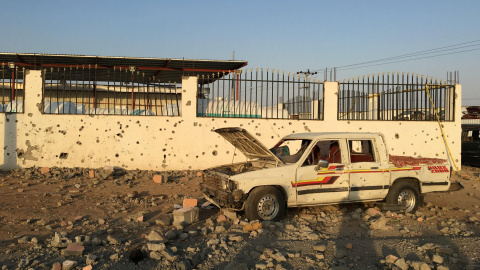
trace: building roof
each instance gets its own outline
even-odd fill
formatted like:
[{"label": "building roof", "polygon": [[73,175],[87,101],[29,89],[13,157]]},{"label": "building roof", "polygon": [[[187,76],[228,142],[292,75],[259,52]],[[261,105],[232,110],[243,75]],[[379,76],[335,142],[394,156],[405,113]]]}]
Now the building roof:
[{"label": "building roof", "polygon": [[114,69],[117,71],[121,70],[130,72],[131,69],[140,72],[142,78],[138,79],[139,82],[144,78],[150,79],[155,77],[156,81],[163,82],[181,82],[182,76],[194,76],[199,75],[199,77],[215,74],[216,78],[221,77],[223,73],[227,74],[231,71],[239,69],[247,65],[248,61],[222,60],[209,60],[185,59],[134,57],[91,56],[83,55],[62,55],[46,54],[24,53],[0,53],[0,65],[6,66],[10,63],[14,63],[17,67],[24,67],[27,69],[36,69],[65,68],[69,69],[82,68],[89,68],[95,70],[94,75],[96,81],[112,81],[116,80],[112,74]]}]

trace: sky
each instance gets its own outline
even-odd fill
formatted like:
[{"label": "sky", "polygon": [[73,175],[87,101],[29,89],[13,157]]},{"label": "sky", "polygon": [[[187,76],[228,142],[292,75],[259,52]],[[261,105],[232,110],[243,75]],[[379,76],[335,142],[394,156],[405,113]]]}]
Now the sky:
[{"label": "sky", "polygon": [[[323,80],[323,69],[338,67],[337,80],[382,72],[408,72],[446,80],[448,72],[458,71],[462,88],[462,106],[480,105],[480,1],[415,1],[411,0],[395,1],[346,0],[332,1],[165,1],[84,0],[80,1],[60,0],[34,0],[12,1],[0,0],[0,52],[21,53],[72,54],[88,55],[224,60],[231,60],[235,51],[235,59],[248,61],[248,68],[267,68],[289,72],[307,71],[320,71],[315,78]],[[415,56],[356,66],[349,65],[410,54],[422,52]]]}]

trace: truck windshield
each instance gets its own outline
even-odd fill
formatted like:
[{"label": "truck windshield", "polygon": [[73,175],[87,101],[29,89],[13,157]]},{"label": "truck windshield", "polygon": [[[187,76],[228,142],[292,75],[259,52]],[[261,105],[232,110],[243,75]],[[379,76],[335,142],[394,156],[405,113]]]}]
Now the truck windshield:
[{"label": "truck windshield", "polygon": [[312,140],[302,139],[287,139],[289,140],[284,140],[279,143],[275,148],[270,149],[275,155],[285,163],[294,163],[298,161],[310,144]]}]

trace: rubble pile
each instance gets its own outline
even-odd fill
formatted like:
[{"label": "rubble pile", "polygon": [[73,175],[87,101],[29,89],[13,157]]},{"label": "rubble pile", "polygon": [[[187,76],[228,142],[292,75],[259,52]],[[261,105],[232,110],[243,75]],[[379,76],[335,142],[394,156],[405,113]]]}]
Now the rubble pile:
[{"label": "rubble pile", "polygon": [[[52,205],[34,205],[41,214],[15,222],[7,216],[2,217],[6,229],[23,227],[22,233],[11,234],[3,243],[1,259],[2,269],[249,269],[439,269],[479,269],[480,255],[476,250],[480,242],[480,207],[464,208],[438,206],[429,202],[414,214],[383,210],[373,205],[356,204],[289,209],[287,217],[278,222],[245,219],[243,213],[217,209],[200,196],[193,197],[186,185],[192,181],[199,181],[201,172],[173,172],[127,171],[117,167],[105,167],[97,170],[74,168],[34,168],[15,170],[2,178],[1,187],[16,194],[34,194],[34,188],[45,186],[51,190],[27,197],[32,201],[54,199]],[[151,183],[143,189],[159,188],[165,190],[162,195],[141,191],[143,181]],[[60,213],[70,207],[77,212],[67,218]],[[98,189],[108,191],[99,196],[79,196],[79,194],[92,194]],[[475,183],[469,192],[474,199],[480,184]],[[78,203],[93,206],[87,210],[73,207]],[[185,193],[170,192],[176,187]],[[155,181],[156,174],[161,176],[159,181]],[[102,209],[98,214],[94,209]]]}]

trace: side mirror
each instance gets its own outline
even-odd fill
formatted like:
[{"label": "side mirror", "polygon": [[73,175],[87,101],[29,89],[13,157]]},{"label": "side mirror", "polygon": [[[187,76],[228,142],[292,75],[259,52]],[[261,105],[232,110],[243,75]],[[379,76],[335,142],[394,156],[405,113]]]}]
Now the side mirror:
[{"label": "side mirror", "polygon": [[316,171],[320,171],[323,168],[328,168],[329,164],[327,161],[320,159],[317,164],[315,168]]}]

